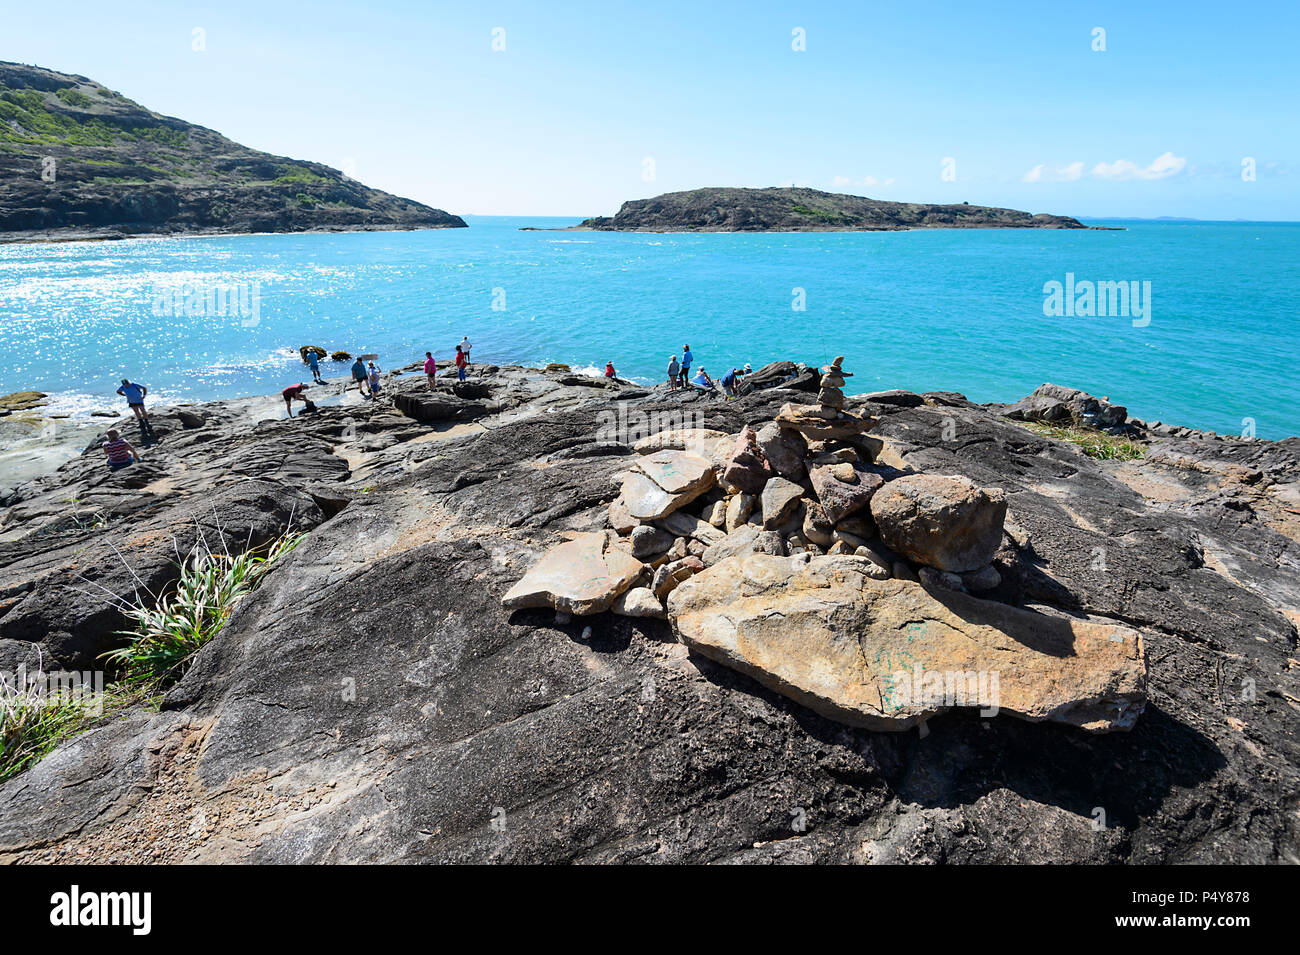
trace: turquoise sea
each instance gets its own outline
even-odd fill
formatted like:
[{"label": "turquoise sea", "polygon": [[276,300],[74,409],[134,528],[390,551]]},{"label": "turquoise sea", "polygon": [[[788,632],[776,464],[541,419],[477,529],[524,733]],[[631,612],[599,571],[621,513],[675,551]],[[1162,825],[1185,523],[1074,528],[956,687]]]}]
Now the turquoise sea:
[{"label": "turquoise sea", "polygon": [[[390,233],[273,235],[0,246],[0,394],[33,388],[54,395],[53,409],[80,413],[121,404],[112,392],[121,376],[147,383],[158,400],[208,399],[271,393],[309,375],[296,354],[300,344],[378,354],[383,369],[405,365],[431,350],[445,360],[468,334],[476,362],[565,363],[594,370],[612,359],[622,377],[658,382],[670,355],[689,341],[699,365],[717,375],[729,366],[783,359],[822,362],[843,353],[854,392],[890,388],[961,391],[975,401],[1012,401],[1046,381],[1078,387],[1127,405],[1132,415],[1235,434],[1253,424],[1258,436],[1278,438],[1300,433],[1295,381],[1300,355],[1296,284],[1300,276],[1300,224],[1107,221],[1125,231],[955,230],[843,234],[610,234],[520,230],[520,226],[567,226],[579,220],[469,217],[469,229]],[[1045,282],[1066,282],[1068,272],[1076,282],[1150,282],[1150,318],[1044,315]],[[345,366],[326,363],[326,374],[343,374]]]}]

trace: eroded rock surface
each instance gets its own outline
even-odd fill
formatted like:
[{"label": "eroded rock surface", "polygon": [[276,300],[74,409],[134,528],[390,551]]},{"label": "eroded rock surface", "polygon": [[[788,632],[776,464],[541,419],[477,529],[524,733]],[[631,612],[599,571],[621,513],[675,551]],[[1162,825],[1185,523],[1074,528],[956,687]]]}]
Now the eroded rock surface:
[{"label": "eroded rock surface", "polygon": [[[253,425],[230,404],[196,406],[190,425],[163,414],[144,485],[131,467],[110,479],[96,452],[6,498],[0,528],[6,547],[70,546],[105,534],[129,559],[151,514],[194,494],[268,481],[307,497],[323,512],[318,524],[236,613],[156,712],[140,708],[73,739],[0,789],[0,862],[719,862],[1262,863],[1300,859],[1300,668],[1296,668],[1300,529],[1293,492],[1300,475],[1300,441],[1248,441],[1152,425],[1147,432],[1177,463],[1100,461],[950,393],[848,400],[878,421],[864,457],[889,485],[911,471],[959,476],[1006,493],[1008,516],[993,564],[1000,581],[976,603],[1141,631],[1147,658],[1147,708],[1128,732],[1094,734],[1047,720],[1036,723],[959,708],[927,719],[925,732],[876,732],[831,719],[679,643],[666,620],[607,612],[560,621],[552,608],[507,610],[501,597],[567,535],[609,532],[612,513],[630,535],[634,519],[613,506],[636,439],[610,443],[592,422],[632,388],[562,384],[560,373],[474,367],[498,409],[469,423],[420,423],[395,412],[391,400],[322,406],[320,415],[286,421],[278,396],[262,399],[272,417]],[[650,414],[700,409],[706,428],[731,436],[815,395],[779,387],[722,403],[660,389],[626,400]],[[965,595],[902,583],[915,566],[880,552],[900,573],[873,586],[918,591],[969,626]],[[700,559],[707,566],[716,548],[761,533],[751,514]],[[37,573],[6,577],[7,601],[38,588]],[[624,610],[650,610],[647,581],[625,591]],[[422,375],[385,381],[386,392],[425,388]],[[699,520],[715,488],[680,510]],[[1107,828],[1093,830],[1095,807],[1107,808]],[[676,585],[680,592],[711,572],[709,567]],[[803,809],[804,831],[790,828],[794,810]],[[16,638],[0,648],[45,646]]]}]

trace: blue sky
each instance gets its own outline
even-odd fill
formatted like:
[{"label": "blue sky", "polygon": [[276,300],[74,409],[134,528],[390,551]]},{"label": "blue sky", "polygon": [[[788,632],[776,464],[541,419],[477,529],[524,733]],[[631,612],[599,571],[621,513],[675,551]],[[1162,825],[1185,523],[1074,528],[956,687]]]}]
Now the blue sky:
[{"label": "blue sky", "polygon": [[[963,201],[1082,216],[1162,216],[1300,220],[1300,3],[1140,3],[713,3],[426,3],[386,0],[362,4],[227,1],[219,4],[63,2],[56,6],[2,0],[0,57],[89,76],[159,112],[209,126],[248,146],[345,169],[363,182],[458,213],[577,216],[613,213],[622,200],[700,186],[790,184],[906,201]],[[805,50],[792,49],[796,27],[804,30]],[[1254,160],[1254,181],[1241,176],[1246,158]],[[1104,29],[1105,51],[1096,50],[1095,28]]]}]

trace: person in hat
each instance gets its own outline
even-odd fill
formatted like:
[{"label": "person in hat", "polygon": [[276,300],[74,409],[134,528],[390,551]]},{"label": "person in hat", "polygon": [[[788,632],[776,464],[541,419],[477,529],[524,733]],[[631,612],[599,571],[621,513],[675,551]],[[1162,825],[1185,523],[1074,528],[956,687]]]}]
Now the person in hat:
[{"label": "person in hat", "polygon": [[368,362],[368,379],[370,391],[372,397],[379,393],[380,389],[380,375],[381,371],[373,360]]},{"label": "person in hat", "polygon": [[608,360],[604,371],[604,376],[609,379],[613,379],[616,378],[616,371],[611,361]]}]

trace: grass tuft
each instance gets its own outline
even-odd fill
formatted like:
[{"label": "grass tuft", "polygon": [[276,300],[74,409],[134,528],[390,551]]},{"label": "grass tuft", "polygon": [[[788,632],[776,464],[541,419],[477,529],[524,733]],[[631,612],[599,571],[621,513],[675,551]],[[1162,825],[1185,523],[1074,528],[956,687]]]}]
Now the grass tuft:
[{"label": "grass tuft", "polygon": [[1037,434],[1076,445],[1087,455],[1095,459],[1124,461],[1139,459],[1145,456],[1147,451],[1146,446],[1126,438],[1116,436],[1092,429],[1051,425],[1039,422],[1025,422],[1024,426]]},{"label": "grass tuft", "polygon": [[122,668],[124,683],[159,689],[178,680],[196,653],[221,631],[237,604],[252,592],[277,561],[294,549],[304,535],[285,534],[266,547],[234,555],[212,552],[200,542],[180,564],[181,575],[173,592],[149,606],[141,601],[124,611],[135,627],[123,633],[132,639],[126,646],[111,651],[104,656]]}]

